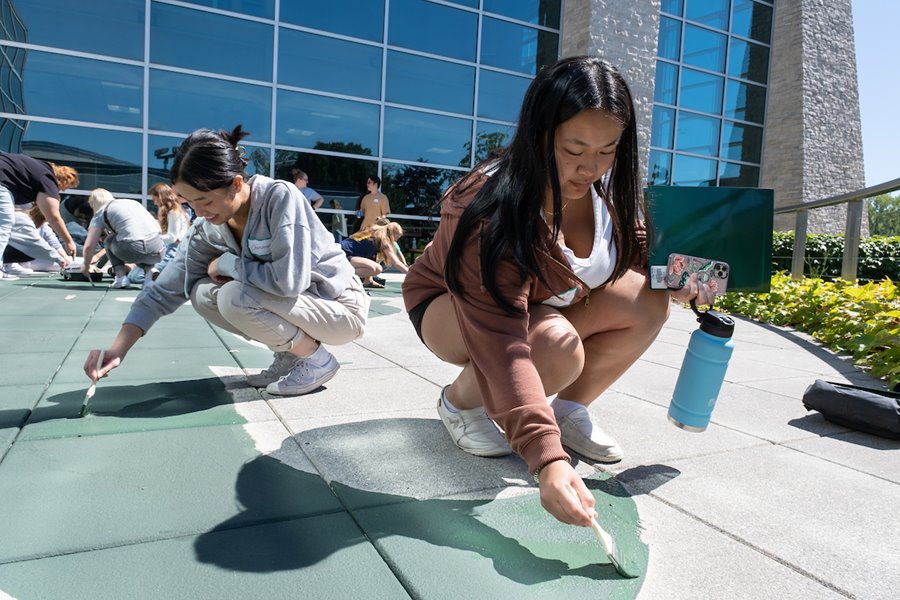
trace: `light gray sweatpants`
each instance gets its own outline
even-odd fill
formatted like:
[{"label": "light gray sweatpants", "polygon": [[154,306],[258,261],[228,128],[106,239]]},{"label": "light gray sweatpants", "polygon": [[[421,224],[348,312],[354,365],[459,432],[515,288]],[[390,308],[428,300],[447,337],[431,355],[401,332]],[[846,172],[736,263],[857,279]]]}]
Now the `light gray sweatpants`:
[{"label": "light gray sweatpants", "polygon": [[192,305],[203,318],[224,329],[264,344],[273,351],[286,352],[306,335],[325,344],[338,345],[349,343],[364,333],[370,300],[358,278],[354,277],[350,287],[338,298],[330,300],[306,293],[294,298],[279,297],[238,281],[231,281],[220,285],[207,278],[200,280],[193,288],[191,294]]}]

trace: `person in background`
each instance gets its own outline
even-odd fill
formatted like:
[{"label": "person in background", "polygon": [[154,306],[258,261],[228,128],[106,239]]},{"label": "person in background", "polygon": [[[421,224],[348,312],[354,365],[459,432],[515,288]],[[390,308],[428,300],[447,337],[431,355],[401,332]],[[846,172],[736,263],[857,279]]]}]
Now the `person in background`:
[{"label": "person in background", "polygon": [[164,182],[158,182],[150,188],[149,193],[151,200],[158,209],[157,218],[162,235],[161,240],[166,246],[163,258],[151,270],[151,277],[154,281],[166,265],[171,261],[175,254],[178,245],[185,236],[191,224],[189,216],[182,206],[173,188]]},{"label": "person in background", "polygon": [[397,254],[395,242],[403,236],[403,228],[397,223],[388,222],[374,225],[343,240],[340,244],[356,273],[363,281],[363,287],[384,289],[384,281],[375,281],[375,277],[383,271],[380,262],[384,262],[389,266],[393,266],[402,273],[406,273],[408,269],[404,260]]},{"label": "person in background", "polygon": [[377,176],[372,176],[367,179],[366,185],[368,193],[361,199],[357,217],[362,219],[358,230],[361,231],[375,224],[376,220],[380,217],[386,217],[391,211],[389,201],[386,195],[380,192],[381,179]]},{"label": "person in background", "polygon": [[198,217],[178,248],[175,258],[160,274],[154,284],[144,289],[137,297],[111,346],[105,350],[102,366],[96,367],[100,350],[91,350],[84,364],[85,374],[95,381],[118,366],[130,350],[160,317],[176,311],[188,296],[195,309],[207,321],[237,335],[265,344],[276,354],[271,367],[247,378],[249,384],[277,395],[301,395],[313,391],[332,378],[341,366],[323,344],[346,344],[363,335],[370,301],[344,254],[294,184],[257,174],[247,179],[245,151],[239,142],[249,134],[239,125],[229,132],[201,129],[193,132],[178,148],[170,174],[174,191],[196,211]]},{"label": "person in background", "polygon": [[306,172],[296,167],[292,168],[292,175],[296,186],[310,203],[314,209],[320,208],[324,202],[324,198],[315,190],[308,186],[309,178]]},{"label": "person in background", "polygon": [[59,241],[46,224],[39,209],[35,206],[27,211],[18,209],[15,214],[15,221],[2,258],[6,272],[18,275],[30,275],[37,271],[46,272],[57,271],[69,264],[70,258],[65,254]]},{"label": "person in background", "polygon": [[[23,154],[0,153],[0,257],[5,250],[15,219],[15,206],[35,203],[45,216],[47,221],[63,242],[67,255],[72,256],[76,254],[76,245],[60,215],[59,206],[59,193],[78,184],[78,174],[73,168],[42,161]],[[0,269],[0,280],[10,280],[18,278]]]}]

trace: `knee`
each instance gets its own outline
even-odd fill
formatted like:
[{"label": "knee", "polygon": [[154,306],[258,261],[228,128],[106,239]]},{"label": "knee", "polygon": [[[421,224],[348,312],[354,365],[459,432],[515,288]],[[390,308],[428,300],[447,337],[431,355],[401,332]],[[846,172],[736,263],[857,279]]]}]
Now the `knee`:
[{"label": "knee", "polygon": [[244,286],[241,282],[235,281],[229,281],[218,288],[216,296],[216,303],[219,313],[228,321],[232,323],[239,321],[241,316],[247,313],[249,304],[244,293]]},{"label": "knee", "polygon": [[541,373],[545,383],[558,389],[574,381],[581,373],[585,364],[585,355],[582,340],[571,324],[561,317],[541,326],[532,333],[530,341],[533,360]]}]

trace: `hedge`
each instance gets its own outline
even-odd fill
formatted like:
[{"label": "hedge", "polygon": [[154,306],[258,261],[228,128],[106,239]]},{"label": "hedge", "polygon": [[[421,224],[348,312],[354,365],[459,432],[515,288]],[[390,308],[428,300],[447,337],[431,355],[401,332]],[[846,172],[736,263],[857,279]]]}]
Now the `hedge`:
[{"label": "hedge", "polygon": [[[900,281],[900,236],[876,236],[861,239],[860,243],[857,275],[859,279],[869,281],[879,281],[887,277],[894,281]],[[807,238],[804,274],[808,276],[830,279],[840,277],[844,245],[844,234],[809,234]],[[790,271],[794,244],[794,231],[776,232],[773,237],[773,271]]]}]

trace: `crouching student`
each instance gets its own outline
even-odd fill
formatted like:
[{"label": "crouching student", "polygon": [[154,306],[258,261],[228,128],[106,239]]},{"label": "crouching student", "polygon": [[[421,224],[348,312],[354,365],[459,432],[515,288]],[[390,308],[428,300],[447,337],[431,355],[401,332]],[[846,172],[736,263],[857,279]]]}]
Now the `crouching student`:
[{"label": "crouching student", "polygon": [[178,149],[170,175],[176,192],[199,216],[180,244],[174,259],[161,273],[153,286],[146,288],[137,298],[111,346],[105,352],[102,365],[97,369],[98,350],[91,350],[84,365],[85,374],[95,381],[120,365],[129,350],[160,316],[172,313],[189,297],[194,308],[208,321],[224,329],[265,344],[276,353],[271,367],[247,379],[250,384],[278,395],[301,395],[315,390],[334,376],[340,365],[323,344],[342,345],[362,336],[370,301],[343,252],[292,183],[257,175],[246,178],[244,152],[239,143],[247,134],[239,125],[230,132],[203,129],[193,132]]}]

